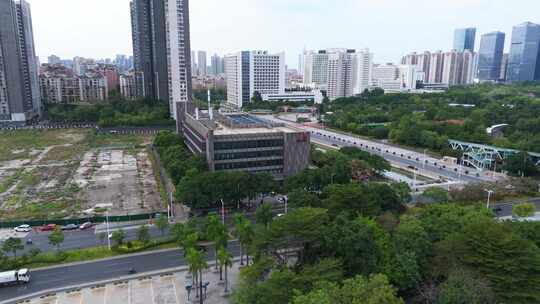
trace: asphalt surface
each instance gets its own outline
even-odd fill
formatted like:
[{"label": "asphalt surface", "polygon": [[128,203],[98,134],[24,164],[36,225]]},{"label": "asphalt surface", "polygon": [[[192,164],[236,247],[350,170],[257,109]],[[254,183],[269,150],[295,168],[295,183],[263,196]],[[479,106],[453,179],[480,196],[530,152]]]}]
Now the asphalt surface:
[{"label": "asphalt surface", "polygon": [[[103,230],[96,232],[96,226],[90,229],[82,230],[64,231],[64,241],[59,248],[63,251],[88,248],[107,245],[107,238],[101,242],[98,236],[99,232],[106,232]],[[16,253],[19,255],[29,252],[32,248],[37,248],[44,252],[57,250],[57,248],[49,244],[48,236],[52,232],[41,232],[36,229],[25,235],[25,233],[20,233],[21,238],[25,246],[23,250]],[[125,241],[132,241],[137,239],[137,229],[143,224],[139,223],[129,227],[120,227],[125,231]],[[268,197],[263,201],[272,203],[274,205],[272,210],[273,216],[285,212],[283,204],[279,203],[275,197]],[[162,233],[156,226],[150,225],[149,230],[152,239],[161,237]],[[254,221],[255,217],[255,208],[244,213],[248,219]],[[229,226],[233,226],[233,214],[226,214],[226,222]],[[111,227],[110,232],[120,229]],[[31,240],[33,244],[27,244],[27,240]],[[168,230],[166,230],[164,235],[168,235]],[[0,245],[4,242],[0,241]]]},{"label": "asphalt surface", "polygon": [[[48,290],[106,280],[113,279],[128,275],[131,268],[134,268],[138,273],[142,273],[163,270],[187,265],[184,256],[183,249],[171,250],[173,251],[151,253],[140,255],[129,256],[108,260],[99,261],[81,264],[34,271],[30,271],[31,279],[28,284],[15,286],[0,287],[0,302]],[[234,257],[239,256],[240,252],[240,247],[238,241],[230,241],[228,249]],[[215,258],[214,251],[212,247],[207,247],[207,260],[212,262]]]},{"label": "asphalt surface", "polygon": [[[497,216],[498,217],[505,217],[512,216],[513,214],[512,210],[513,204],[509,203],[498,203],[500,204],[495,204],[491,206],[490,206]],[[536,210],[540,212],[540,198],[534,198],[527,201],[530,203],[532,203],[536,205]]]},{"label": "asphalt surface", "polygon": [[441,177],[448,180],[469,183],[490,181],[494,181],[493,177],[485,172],[463,166],[446,164],[441,160],[413,151],[379,142],[372,141],[327,130],[324,130],[269,116],[264,116],[265,119],[283,123],[302,129],[311,133],[311,142],[334,146],[338,148],[345,147],[356,147],[367,152],[381,156],[393,164],[405,167],[413,167],[417,168],[419,174],[425,173],[435,177]]},{"label": "asphalt surface", "polygon": [[[95,231],[95,226],[94,228],[83,230],[64,231],[64,241],[59,248],[64,251],[69,250],[88,248],[107,244],[107,239],[102,244]],[[57,250],[57,248],[49,244],[48,236],[52,232],[46,232],[32,231],[23,238],[22,239],[25,244],[25,248],[20,253],[28,252],[31,248],[38,248],[43,252]],[[126,236],[126,241],[132,240],[136,240],[137,228],[123,228]],[[161,231],[154,226],[149,226],[149,231],[152,238],[155,238],[161,236]],[[31,240],[33,244],[26,244],[27,240]],[[111,232],[115,230],[117,229],[111,229]]]}]

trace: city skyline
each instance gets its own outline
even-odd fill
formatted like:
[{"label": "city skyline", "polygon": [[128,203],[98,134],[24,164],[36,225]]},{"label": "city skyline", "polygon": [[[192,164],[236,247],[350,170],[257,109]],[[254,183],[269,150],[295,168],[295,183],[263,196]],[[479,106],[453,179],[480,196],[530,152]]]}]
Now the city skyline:
[{"label": "city skyline", "polygon": [[[264,1],[232,0],[225,3],[208,0],[201,0],[190,3],[192,49],[223,55],[245,49],[267,49],[273,52],[285,52],[287,65],[297,67],[298,54],[304,49],[322,49],[334,47],[369,47],[375,55],[374,62],[397,62],[404,54],[417,50],[448,50],[452,49],[454,29],[469,27],[477,27],[477,42],[482,34],[494,31],[501,31],[510,35],[514,25],[527,21],[540,22],[536,13],[540,8],[540,3],[529,0],[516,0],[515,7],[528,6],[527,10],[507,10],[504,0],[449,1],[399,1],[395,0],[379,1],[363,1],[341,0],[337,3],[324,0],[309,1],[305,0],[287,1],[282,0]],[[43,63],[51,53],[67,59],[76,56],[99,58],[113,58],[117,54],[132,54],[129,10],[129,0],[119,0],[111,3],[104,0],[95,0],[92,6],[84,5],[78,0],[58,0],[53,8],[47,1],[28,0],[31,5],[35,30],[37,53]],[[398,23],[394,21],[408,15],[408,19]],[[92,22],[96,19],[87,16],[99,16],[100,23]],[[509,51],[509,41],[506,42],[505,52]],[[422,27],[428,27],[431,31],[421,31]],[[63,30],[69,23],[70,31]],[[378,30],[361,30],[374,27]],[[358,34],[350,30],[342,29],[357,29]],[[266,11],[273,14],[261,14]],[[385,24],[380,20],[389,20]],[[396,43],[402,47],[395,48]],[[242,10],[234,9],[242,6]]]}]

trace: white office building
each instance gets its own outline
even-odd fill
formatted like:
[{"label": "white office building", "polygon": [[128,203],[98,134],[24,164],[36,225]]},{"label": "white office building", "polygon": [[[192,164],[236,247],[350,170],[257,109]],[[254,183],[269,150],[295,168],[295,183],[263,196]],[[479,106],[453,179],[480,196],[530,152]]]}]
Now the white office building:
[{"label": "white office building", "polygon": [[[306,64],[305,73],[311,73],[311,78],[307,77],[315,87],[326,88],[328,98],[332,100],[343,97],[349,97],[355,95],[360,94],[369,88],[372,74],[372,55],[368,49],[357,50],[353,49],[329,49],[324,51],[312,52],[307,60],[306,58]],[[326,69],[326,84],[324,81],[324,72]],[[305,83],[309,86],[309,82]]]},{"label": "white office building", "polygon": [[346,97],[362,93],[369,88],[372,76],[372,64],[373,56],[368,49],[357,50],[353,49],[326,49],[328,50],[310,51],[305,52],[304,57],[304,85],[309,87],[327,90],[329,99],[334,99],[342,97]]},{"label": "white office building", "polygon": [[321,50],[316,52],[312,51],[305,52],[304,56],[303,73],[304,81],[304,85],[312,87],[324,87],[327,85],[328,73],[328,54],[326,50]]},{"label": "white office building", "polygon": [[229,104],[237,108],[241,108],[245,102],[249,102],[256,92],[260,94],[283,94],[285,91],[285,84],[286,80],[285,73],[285,57],[284,53],[272,54],[266,51],[243,51],[234,54],[226,55],[224,59],[225,63],[225,70],[227,81],[227,99]]},{"label": "white office building", "polygon": [[353,84],[354,82],[353,94],[355,95],[363,93],[367,89],[369,89],[372,77],[373,59],[373,55],[367,48],[362,50],[357,50],[354,55],[353,62]]}]

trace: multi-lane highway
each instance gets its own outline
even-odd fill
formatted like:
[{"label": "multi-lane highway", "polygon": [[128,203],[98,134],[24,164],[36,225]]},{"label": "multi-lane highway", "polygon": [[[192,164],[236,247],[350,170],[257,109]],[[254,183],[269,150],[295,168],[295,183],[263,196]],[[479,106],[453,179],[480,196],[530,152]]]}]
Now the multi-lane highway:
[{"label": "multi-lane highway", "polygon": [[[60,250],[64,251],[102,246],[107,244],[107,239],[102,240],[98,237],[100,233],[106,233],[105,225],[102,224],[87,230],[82,230],[64,231],[64,242],[59,247]],[[57,250],[57,248],[49,243],[48,235],[52,232],[41,232],[38,227],[29,233],[15,233],[14,237],[21,238],[25,245],[24,249],[18,252],[18,254],[28,252],[31,248],[36,248],[43,252]],[[122,228],[125,233],[125,241],[136,240],[137,236],[137,229],[145,223],[139,222],[133,223],[126,223],[128,226],[111,227],[110,232]],[[272,214],[275,216],[285,211],[282,203],[275,197],[264,197],[264,202],[273,204]],[[154,225],[148,225],[150,236],[154,239],[162,236],[161,231]],[[244,213],[248,219],[255,221],[255,206],[250,210],[244,210]],[[233,214],[226,214],[226,221],[229,226],[233,225]],[[168,231],[166,229],[163,234],[168,235]],[[4,240],[0,239],[0,246]],[[28,240],[31,240],[31,244],[28,244]]]},{"label": "multi-lane highway", "polygon": [[312,142],[337,147],[341,147],[350,146],[359,148],[370,153],[379,155],[387,160],[391,163],[403,167],[416,168],[419,174],[425,174],[434,177],[441,177],[448,180],[468,183],[472,182],[495,181],[498,175],[493,176],[493,172],[487,171],[481,171],[463,166],[445,163],[441,160],[430,156],[426,154],[420,153],[380,142],[372,141],[353,136],[301,124],[282,119],[277,117],[267,115],[262,118],[273,121],[283,123],[310,132]]},{"label": "multi-lane highway", "polygon": [[[187,265],[185,260],[183,251],[180,249],[175,249],[137,255],[134,255],[118,258],[52,268],[40,270],[31,271],[31,280],[28,284],[24,285],[5,287],[0,287],[0,303],[8,303],[12,299],[29,295],[40,292],[78,285],[123,277],[128,275],[130,270],[133,268],[139,273],[158,271]],[[239,243],[232,240],[229,244],[228,249],[234,257],[239,256],[240,252]],[[207,258],[209,262],[215,260],[213,247],[207,247]]]},{"label": "multi-lane highway", "polygon": [[[86,230],[82,230],[64,231],[64,242],[61,244],[59,249],[65,251],[69,250],[80,249],[98,246],[106,244],[106,238],[102,244],[102,242],[97,235],[98,231],[97,232],[94,228]],[[18,253],[26,252],[33,248],[36,248],[43,252],[47,251],[58,250],[55,246],[50,245],[48,237],[51,232],[41,232],[36,228],[35,230],[29,233],[17,233],[16,237],[21,238],[25,244],[25,249]],[[123,227],[126,237],[126,241],[132,240],[136,240],[137,229],[141,224],[131,227]],[[161,236],[161,232],[154,226],[149,226],[149,231],[152,238],[155,238]],[[31,240],[31,244],[29,244],[28,240]],[[115,229],[111,229],[113,232]]]}]

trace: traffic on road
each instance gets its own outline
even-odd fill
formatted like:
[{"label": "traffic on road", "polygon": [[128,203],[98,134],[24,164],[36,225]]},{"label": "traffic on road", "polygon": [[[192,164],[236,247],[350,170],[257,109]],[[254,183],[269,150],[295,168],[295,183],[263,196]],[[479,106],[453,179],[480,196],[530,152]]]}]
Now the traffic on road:
[{"label": "traffic on road", "polygon": [[302,129],[310,133],[312,138],[312,142],[334,147],[337,148],[350,146],[355,147],[370,153],[379,155],[387,160],[391,163],[404,167],[411,167],[423,172],[434,177],[441,177],[448,180],[455,181],[460,181],[465,183],[474,182],[495,181],[498,177],[491,172],[478,170],[457,164],[451,164],[443,162],[443,160],[432,157],[425,153],[420,153],[402,148],[379,142],[368,140],[354,136],[343,134],[336,132],[317,128],[266,115],[264,118],[272,121],[284,123],[294,127]]}]

